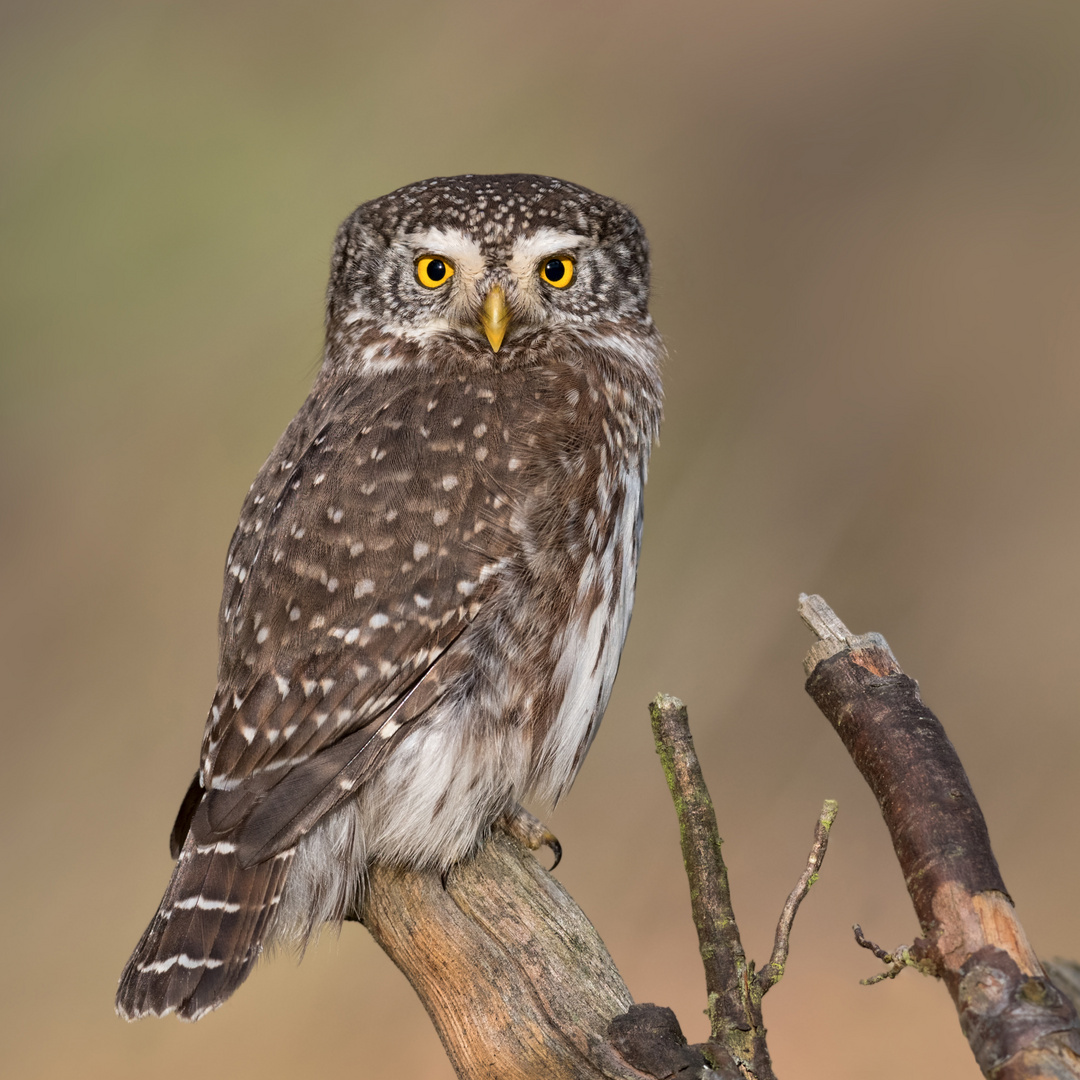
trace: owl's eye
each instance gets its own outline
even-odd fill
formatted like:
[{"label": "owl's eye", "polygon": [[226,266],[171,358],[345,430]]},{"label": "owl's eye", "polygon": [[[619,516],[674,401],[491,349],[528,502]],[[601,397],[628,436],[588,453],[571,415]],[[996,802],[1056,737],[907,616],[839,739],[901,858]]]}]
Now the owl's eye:
[{"label": "owl's eye", "polygon": [[543,281],[557,288],[566,288],[572,281],[574,274],[574,261],[566,257],[550,259],[541,266],[540,275]]},{"label": "owl's eye", "polygon": [[425,256],[418,260],[416,267],[417,278],[421,284],[428,288],[436,288],[446,283],[454,275],[454,267],[450,262],[436,257]]}]

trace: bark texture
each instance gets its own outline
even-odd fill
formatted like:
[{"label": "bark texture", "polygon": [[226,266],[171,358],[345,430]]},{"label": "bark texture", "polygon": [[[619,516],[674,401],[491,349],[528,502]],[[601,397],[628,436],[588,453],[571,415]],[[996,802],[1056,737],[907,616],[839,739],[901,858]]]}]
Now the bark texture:
[{"label": "bark texture", "polygon": [[684,863],[690,886],[692,916],[698,933],[699,949],[705,972],[711,1035],[708,1053],[714,1064],[724,1067],[729,1063],[749,1071],[760,1080],[770,1080],[774,1075],[767,1047],[761,1009],[761,994],[754,982],[753,965],[747,961],[733,912],[729,885],[714,808],[697,759],[689,727],[686,706],[677,698],[660,694],[650,706],[655,742],[675,804]]},{"label": "bark texture", "polygon": [[706,1063],[700,1052],[688,1047],[673,1013],[655,1006],[636,1005],[598,934],[576,903],[518,842],[497,831],[476,857],[454,868],[443,883],[439,873],[373,865],[360,919],[409,980],[430,1015],[457,1074],[465,1080],[600,1080],[659,1080],[679,1076],[701,1076]]},{"label": "bark texture", "polygon": [[956,1006],[962,1029],[985,1076],[998,1080],[1080,1077],[1080,1021],[1071,1001],[1051,982],[1027,940],[999,872],[983,815],[958,757],[939,720],[921,699],[917,684],[903,672],[884,639],[876,634],[853,636],[819,597],[801,597],[800,613],[821,639],[807,658],[807,691],[833,726],[876,797],[893,843],[923,935],[899,961],[943,979]]}]

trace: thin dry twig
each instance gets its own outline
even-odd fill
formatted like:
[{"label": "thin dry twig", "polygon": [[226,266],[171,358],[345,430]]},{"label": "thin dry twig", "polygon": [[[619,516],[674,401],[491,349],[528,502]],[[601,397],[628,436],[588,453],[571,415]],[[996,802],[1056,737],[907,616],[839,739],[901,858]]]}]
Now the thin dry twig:
[{"label": "thin dry twig", "polygon": [[783,977],[790,944],[790,937],[795,916],[802,901],[816,881],[828,847],[830,831],[838,812],[838,802],[826,799],[815,829],[814,840],[803,872],[784,905],[776,930],[773,950],[769,961],[757,974],[755,980],[759,992],[762,996]]},{"label": "thin dry twig", "polygon": [[859,924],[854,924],[853,929],[856,942],[859,946],[870,951],[882,962],[890,965],[889,969],[867,978],[860,980],[860,984],[868,986],[897,977],[907,966],[929,975],[935,974],[932,970],[927,970],[925,963],[921,963],[913,954],[910,946],[903,945],[890,952],[865,937]]}]

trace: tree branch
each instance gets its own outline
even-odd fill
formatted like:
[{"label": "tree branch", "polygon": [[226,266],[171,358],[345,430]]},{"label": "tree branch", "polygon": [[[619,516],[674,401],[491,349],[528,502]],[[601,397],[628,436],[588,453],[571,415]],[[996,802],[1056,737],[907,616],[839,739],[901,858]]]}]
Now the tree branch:
[{"label": "tree branch", "polygon": [[755,976],[753,963],[746,959],[733,910],[728,879],[713,805],[694,749],[685,705],[678,699],[661,693],[650,705],[655,744],[671,791],[679,824],[684,864],[690,886],[691,906],[706,978],[711,1038],[704,1051],[718,1069],[739,1069],[735,1074],[765,1080],[774,1076],[767,1047],[761,1008],[762,997],[783,976],[793,921],[799,905],[813,883],[827,848],[829,831],[837,813],[837,803],[827,799],[820,815],[806,869],[790,895],[779,919],[771,961]]},{"label": "tree branch", "polygon": [[699,949],[705,973],[712,1042],[730,1048],[737,1064],[755,1063],[758,1076],[772,1076],[761,1017],[760,1000],[750,993],[754,975],[745,955],[731,903],[730,889],[714,810],[693,745],[686,706],[678,699],[661,693],[650,705],[654,740],[676,806],[684,864],[690,886],[692,916],[699,938]]},{"label": "tree branch", "polygon": [[815,831],[814,839],[805,869],[784,906],[776,930],[773,951],[769,962],[757,974],[756,981],[759,992],[762,996],[783,977],[789,950],[790,936],[795,916],[801,903],[816,880],[827,849],[830,831],[838,812],[838,803],[834,800],[825,800]]},{"label": "tree branch", "polygon": [[834,728],[877,798],[892,840],[924,938],[916,941],[909,952],[920,968],[943,979],[954,1001],[963,1030],[985,1076],[1003,1080],[1038,1077],[1080,1078],[1080,1021],[1070,1001],[1049,980],[1015,914],[991,848],[985,821],[958,757],[940,722],[921,700],[916,682],[904,674],[884,639],[876,634],[853,636],[819,596],[801,596],[800,614],[820,639],[806,656],[807,690]]},{"label": "tree branch", "polygon": [[688,1047],[672,1012],[649,1005],[635,1005],[599,935],[566,890],[515,840],[497,830],[476,857],[454,867],[444,883],[439,872],[372,865],[360,919],[413,986],[432,1020],[458,1076],[466,1080],[661,1080],[682,1075],[700,1077],[706,1064],[700,1052]]},{"label": "tree branch", "polygon": [[609,1023],[632,1006],[631,996],[596,931],[566,892],[518,843],[497,831],[478,855],[451,870],[444,888],[440,873],[372,865],[361,920],[413,986],[430,1015],[458,1076],[472,1080],[532,1080],[539,1076],[594,1080],[603,1077],[641,1077],[636,1071],[620,1070],[616,1060],[606,1061],[602,1043]]}]

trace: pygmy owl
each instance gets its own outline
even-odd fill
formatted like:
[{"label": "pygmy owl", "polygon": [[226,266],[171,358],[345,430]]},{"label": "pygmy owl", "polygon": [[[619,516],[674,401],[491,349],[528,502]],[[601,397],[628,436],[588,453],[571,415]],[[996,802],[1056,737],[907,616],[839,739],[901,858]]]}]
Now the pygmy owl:
[{"label": "pygmy owl", "polygon": [[325,355],[315,386],[250,487],[228,552],[220,622],[218,687],[205,728],[200,764],[171,833],[176,866],[163,899],[121,977],[116,1006],[125,1018],[173,1012],[193,1020],[224,1002],[272,941],[303,941],[324,922],[340,922],[359,902],[365,867],[372,861],[447,869],[476,849],[499,820],[533,843],[555,840],[517,805],[528,795],[552,805],[572,784],[606,707],[630,619],[642,525],[642,490],[661,411],[661,342],[648,313],[649,261],[643,229],[627,207],[572,183],[530,175],[464,176],[419,182],[358,207],[337,233],[328,292]]}]

